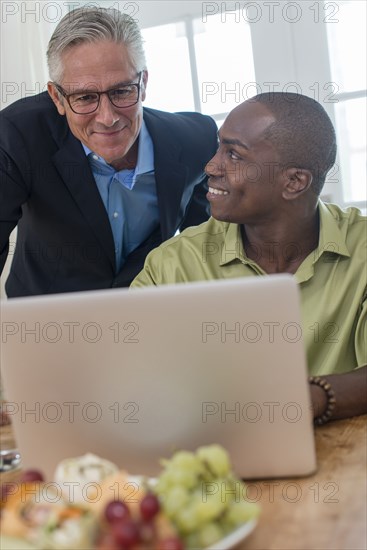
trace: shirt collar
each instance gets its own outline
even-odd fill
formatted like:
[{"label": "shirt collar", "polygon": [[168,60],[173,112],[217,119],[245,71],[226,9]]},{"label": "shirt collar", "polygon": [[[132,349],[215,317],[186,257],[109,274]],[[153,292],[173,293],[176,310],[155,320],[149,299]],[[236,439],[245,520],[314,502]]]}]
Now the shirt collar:
[{"label": "shirt collar", "polygon": [[[338,221],[332,214],[323,202],[320,199],[318,206],[320,218],[320,230],[318,247],[314,250],[308,258],[312,257],[312,264],[316,262],[324,253],[333,253],[349,257],[350,253],[345,242],[345,236],[339,227]],[[243,263],[257,265],[252,260],[247,257],[244,249],[240,225],[231,223],[228,223],[223,248],[221,254],[220,266],[228,264],[234,260],[238,260]]]},{"label": "shirt collar", "polygon": [[146,173],[154,171],[154,156],[153,143],[150,135],[147,128],[144,120],[142,120],[142,124],[140,132],[138,151],[138,155],[137,164],[135,171],[135,176]]},{"label": "shirt collar", "polygon": [[[150,172],[154,170],[154,156],[153,143],[144,120],[142,120],[142,124],[139,135],[138,154],[137,164],[134,171],[133,178],[133,185],[137,177],[137,176]],[[92,155],[98,157],[93,159],[103,165],[109,166],[103,158],[97,155],[90,149],[82,143],[86,156]],[[119,171],[124,173],[124,170]]]},{"label": "shirt collar", "polygon": [[245,254],[242,238],[241,231],[241,226],[237,224],[231,223],[226,223],[226,230],[224,242],[224,246],[222,247],[220,265],[225,265],[230,263],[235,260],[238,260],[246,263],[248,260]]},{"label": "shirt collar", "polygon": [[346,238],[339,226],[339,220],[333,216],[333,215],[324,203],[319,199],[318,207],[320,219],[320,226],[319,243],[318,247],[314,252],[314,261],[317,261],[320,256],[325,252],[337,254],[349,257],[350,253],[345,242]]}]

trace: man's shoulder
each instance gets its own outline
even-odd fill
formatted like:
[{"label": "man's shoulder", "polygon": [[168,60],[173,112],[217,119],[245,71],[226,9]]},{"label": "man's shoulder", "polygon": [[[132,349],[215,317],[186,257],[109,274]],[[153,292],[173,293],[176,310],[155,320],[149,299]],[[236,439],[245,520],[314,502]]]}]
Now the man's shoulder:
[{"label": "man's shoulder", "polygon": [[194,112],[177,112],[173,113],[154,109],[146,107],[144,107],[144,118],[149,126],[149,123],[154,124],[168,125],[172,127],[200,130],[210,130],[216,133],[217,129],[215,121],[209,116]]},{"label": "man's shoulder", "polygon": [[212,261],[217,261],[222,249],[230,224],[211,219],[197,226],[187,228],[180,234],[166,241],[150,252],[146,259],[144,268],[133,282],[132,286],[136,287],[184,282],[213,278],[206,258],[210,257]]},{"label": "man's shoulder", "polygon": [[321,214],[321,222],[324,227],[323,232],[325,243],[331,243],[331,247],[343,251],[345,255],[349,257],[353,265],[359,266],[361,261],[365,266],[366,258],[367,236],[367,217],[357,208],[352,206],[343,208],[334,204],[320,202]]},{"label": "man's shoulder", "polygon": [[181,249],[186,250],[188,246],[200,249],[208,240],[224,242],[227,231],[231,223],[218,221],[211,217],[209,220],[197,226],[193,226],[186,229],[181,233],[162,243],[159,247],[160,251],[163,255],[167,254],[176,253],[174,252]]},{"label": "man's shoulder", "polygon": [[353,206],[343,208],[335,204],[329,203],[321,203],[323,209],[327,216],[333,218],[340,227],[348,227],[347,232],[352,228],[357,231],[361,232],[361,236],[367,237],[366,231],[366,227],[367,217],[356,207],[351,207]]},{"label": "man's shoulder", "polygon": [[19,147],[21,142],[32,150],[32,154],[37,156],[44,154],[43,145],[45,144],[49,145],[54,143],[61,144],[69,133],[69,127],[65,116],[61,116],[47,92],[43,93],[18,100],[0,112],[0,122],[3,130],[0,134],[0,146],[6,150],[10,150],[15,147]]},{"label": "man's shoulder", "polygon": [[60,116],[48,93],[44,92],[36,95],[23,98],[16,101],[1,111],[0,116],[3,123],[8,123],[17,128],[22,133],[27,133],[32,132],[33,137],[38,130],[44,132],[46,127],[53,128],[56,126],[66,126],[65,117]]},{"label": "man's shoulder", "polygon": [[42,93],[31,96],[26,97],[19,99],[12,103],[1,111],[1,116],[8,118],[16,117],[20,115],[25,116],[42,112],[57,111],[48,93],[43,91]]}]

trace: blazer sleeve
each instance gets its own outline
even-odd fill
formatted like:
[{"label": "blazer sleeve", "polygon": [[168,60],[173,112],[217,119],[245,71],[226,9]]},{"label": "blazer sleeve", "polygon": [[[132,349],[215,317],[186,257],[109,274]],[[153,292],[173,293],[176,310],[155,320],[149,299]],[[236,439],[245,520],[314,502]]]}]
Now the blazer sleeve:
[{"label": "blazer sleeve", "polygon": [[30,173],[30,168],[27,162],[28,155],[20,135],[14,126],[2,115],[1,120],[0,155],[0,274],[2,273],[9,251],[9,237],[22,215],[22,205],[26,202],[29,195],[29,185],[26,181],[26,175]]}]

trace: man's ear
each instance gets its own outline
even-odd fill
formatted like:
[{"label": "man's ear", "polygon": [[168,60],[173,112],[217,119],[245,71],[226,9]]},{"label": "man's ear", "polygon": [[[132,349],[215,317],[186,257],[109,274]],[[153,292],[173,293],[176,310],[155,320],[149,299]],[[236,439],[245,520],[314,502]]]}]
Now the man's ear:
[{"label": "man's ear", "polygon": [[47,84],[47,88],[48,92],[56,107],[60,115],[65,115],[66,112],[64,106],[63,101],[60,97],[59,93],[56,88],[54,84],[52,82],[48,82]]},{"label": "man's ear", "polygon": [[144,101],[146,97],[146,90],[148,79],[148,71],[144,69],[142,77],[141,90],[141,101]]},{"label": "man's ear", "polygon": [[297,198],[308,190],[312,184],[313,178],[311,171],[306,169],[294,168],[287,168],[284,173],[285,181],[282,194],[285,199],[289,200],[293,200]]}]

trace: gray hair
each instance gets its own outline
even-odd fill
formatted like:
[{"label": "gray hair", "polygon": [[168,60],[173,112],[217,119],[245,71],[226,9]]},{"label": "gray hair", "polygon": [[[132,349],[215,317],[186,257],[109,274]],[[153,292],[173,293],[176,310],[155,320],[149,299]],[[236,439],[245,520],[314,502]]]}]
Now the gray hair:
[{"label": "gray hair", "polygon": [[85,43],[93,43],[105,40],[124,44],[128,50],[131,63],[138,73],[146,69],[146,61],[140,29],[133,18],[113,8],[82,7],[74,10],[64,16],[56,28],[48,44],[47,56],[50,78],[56,82],[61,82],[63,74],[62,56],[65,51],[75,46]]}]

